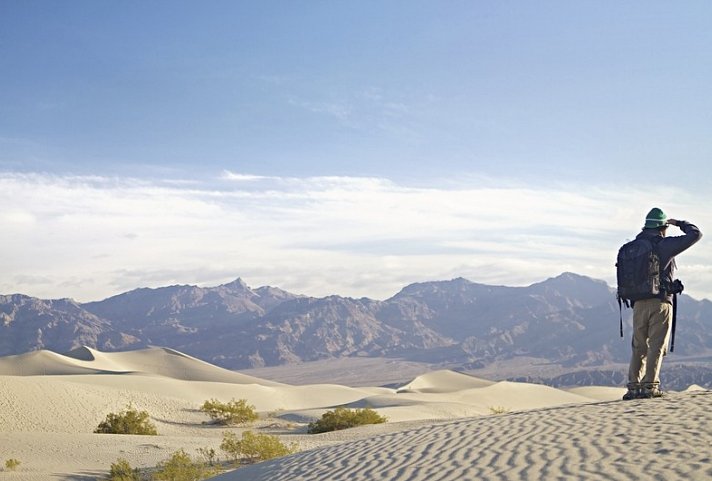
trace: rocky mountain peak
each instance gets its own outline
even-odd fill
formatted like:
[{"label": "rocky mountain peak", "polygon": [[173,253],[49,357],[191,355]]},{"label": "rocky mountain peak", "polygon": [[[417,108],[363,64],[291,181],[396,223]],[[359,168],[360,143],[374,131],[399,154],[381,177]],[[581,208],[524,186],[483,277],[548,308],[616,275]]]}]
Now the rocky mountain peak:
[{"label": "rocky mountain peak", "polygon": [[590,306],[601,302],[601,299],[611,295],[613,291],[605,282],[569,272],[565,272],[558,276],[531,285],[530,288],[536,294],[547,296],[551,299],[555,297],[573,299],[581,305],[586,305]]},{"label": "rocky mountain peak", "polygon": [[440,281],[434,281],[415,283],[408,285],[390,299],[393,300],[404,297],[428,295],[441,292],[457,292],[478,285],[462,277],[458,277],[450,280]]},{"label": "rocky mountain peak", "polygon": [[244,280],[239,277],[233,281],[229,282],[218,287],[221,287],[233,291],[248,291],[253,292],[250,288],[244,281]]}]

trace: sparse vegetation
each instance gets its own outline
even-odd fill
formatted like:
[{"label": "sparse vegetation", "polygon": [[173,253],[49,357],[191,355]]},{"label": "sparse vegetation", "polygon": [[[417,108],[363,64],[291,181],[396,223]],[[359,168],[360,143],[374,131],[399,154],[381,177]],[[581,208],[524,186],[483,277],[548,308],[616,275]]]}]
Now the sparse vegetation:
[{"label": "sparse vegetation", "polygon": [[321,419],[309,424],[307,433],[314,434],[346,429],[361,425],[385,423],[388,419],[380,415],[371,408],[355,409],[351,409],[340,407],[332,411],[328,411],[322,415]]},{"label": "sparse vegetation", "polygon": [[227,453],[230,458],[235,462],[240,459],[244,459],[248,462],[257,462],[284,456],[294,453],[298,451],[298,445],[294,443],[287,445],[281,442],[277,436],[261,434],[256,434],[251,431],[244,431],[241,438],[238,440],[235,434],[230,432],[225,432],[220,448]]},{"label": "sparse vegetation", "polygon": [[21,463],[20,461],[14,458],[10,458],[5,461],[5,469],[9,471],[13,471],[17,469]]},{"label": "sparse vegetation", "polygon": [[118,413],[109,413],[104,421],[102,421],[94,432],[105,434],[121,434],[144,435],[158,435],[156,428],[150,421],[148,412],[144,411],[139,411],[129,404],[126,409]]},{"label": "sparse vegetation", "polygon": [[258,419],[258,415],[253,405],[247,404],[247,400],[243,399],[237,400],[233,399],[227,403],[220,402],[216,399],[210,399],[203,404],[200,410],[208,414],[216,422],[227,425],[234,424],[242,424],[254,421]]},{"label": "sparse vegetation", "polygon": [[214,466],[217,462],[217,454],[214,448],[198,448],[197,450],[198,454],[202,457],[209,466]]},{"label": "sparse vegetation", "polygon": [[489,409],[491,413],[495,415],[509,413],[510,411],[509,409],[502,406],[490,406]]},{"label": "sparse vegetation", "polygon": [[157,470],[153,474],[152,479],[159,481],[200,481],[219,474],[220,470],[214,467],[210,467],[205,463],[193,461],[190,456],[182,448],[172,454],[170,458],[157,466]]},{"label": "sparse vegetation", "polygon": [[138,469],[132,468],[127,460],[123,458],[119,458],[116,462],[111,464],[109,476],[109,481],[140,481],[141,479]]}]

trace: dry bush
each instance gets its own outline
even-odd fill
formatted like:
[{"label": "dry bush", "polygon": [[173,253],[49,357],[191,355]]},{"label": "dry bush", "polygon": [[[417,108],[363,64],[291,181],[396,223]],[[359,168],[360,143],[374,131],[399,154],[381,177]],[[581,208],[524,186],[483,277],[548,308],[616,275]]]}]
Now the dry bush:
[{"label": "dry bush", "polygon": [[129,404],[126,409],[118,413],[109,413],[104,421],[100,423],[94,433],[111,434],[153,435],[158,435],[155,425],[150,422],[148,412],[144,411],[139,411]]},{"label": "dry bush", "polygon": [[235,434],[230,432],[225,432],[220,448],[227,453],[229,457],[235,461],[240,459],[244,459],[248,462],[257,462],[284,456],[298,452],[298,446],[294,443],[286,445],[280,441],[278,437],[272,435],[256,434],[250,431],[247,431],[242,434],[242,438],[238,440]]},{"label": "dry bush", "polygon": [[157,466],[157,470],[152,474],[152,479],[158,481],[200,481],[215,476],[221,472],[219,469],[209,466],[205,463],[193,461],[191,457],[182,449],[180,449],[172,454],[170,458],[162,462]]},{"label": "dry bush", "polygon": [[132,468],[127,460],[123,458],[119,458],[116,462],[111,464],[109,475],[109,481],[141,481],[141,478],[138,469]]},{"label": "dry bush", "polygon": [[350,409],[339,407],[332,411],[328,411],[322,415],[321,419],[309,424],[308,429],[308,433],[313,434],[328,432],[346,429],[361,425],[385,423],[388,420],[372,409],[368,408],[358,409]]},{"label": "dry bush", "polygon": [[489,409],[491,413],[496,415],[499,414],[505,414],[510,412],[510,410],[509,409],[502,406],[490,406]]},{"label": "dry bush", "polygon": [[202,457],[209,466],[215,465],[218,461],[216,452],[214,448],[210,448],[206,447],[207,448],[198,448],[197,450],[198,454]]},{"label": "dry bush", "polygon": [[212,419],[221,424],[229,425],[230,424],[241,424],[251,422],[257,420],[258,416],[253,405],[247,404],[247,400],[243,399],[237,400],[233,399],[227,403],[220,402],[216,399],[211,399],[204,402],[200,410],[208,414]]}]

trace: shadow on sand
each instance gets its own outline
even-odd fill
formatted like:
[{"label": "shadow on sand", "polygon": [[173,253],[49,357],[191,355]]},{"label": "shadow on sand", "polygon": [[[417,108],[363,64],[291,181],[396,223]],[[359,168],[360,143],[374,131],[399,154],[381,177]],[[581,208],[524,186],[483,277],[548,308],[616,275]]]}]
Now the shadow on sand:
[{"label": "shadow on sand", "polygon": [[94,481],[98,479],[104,479],[108,476],[106,471],[85,471],[83,472],[68,474],[56,474],[53,476],[60,480],[67,481]]}]

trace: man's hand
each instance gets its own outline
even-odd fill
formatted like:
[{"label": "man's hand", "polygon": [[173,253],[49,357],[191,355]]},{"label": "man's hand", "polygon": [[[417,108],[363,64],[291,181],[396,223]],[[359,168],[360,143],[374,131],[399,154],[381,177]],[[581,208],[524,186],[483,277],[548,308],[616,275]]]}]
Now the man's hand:
[{"label": "man's hand", "polygon": [[668,219],[667,222],[670,225],[678,226],[679,225],[679,221],[675,219]]}]

